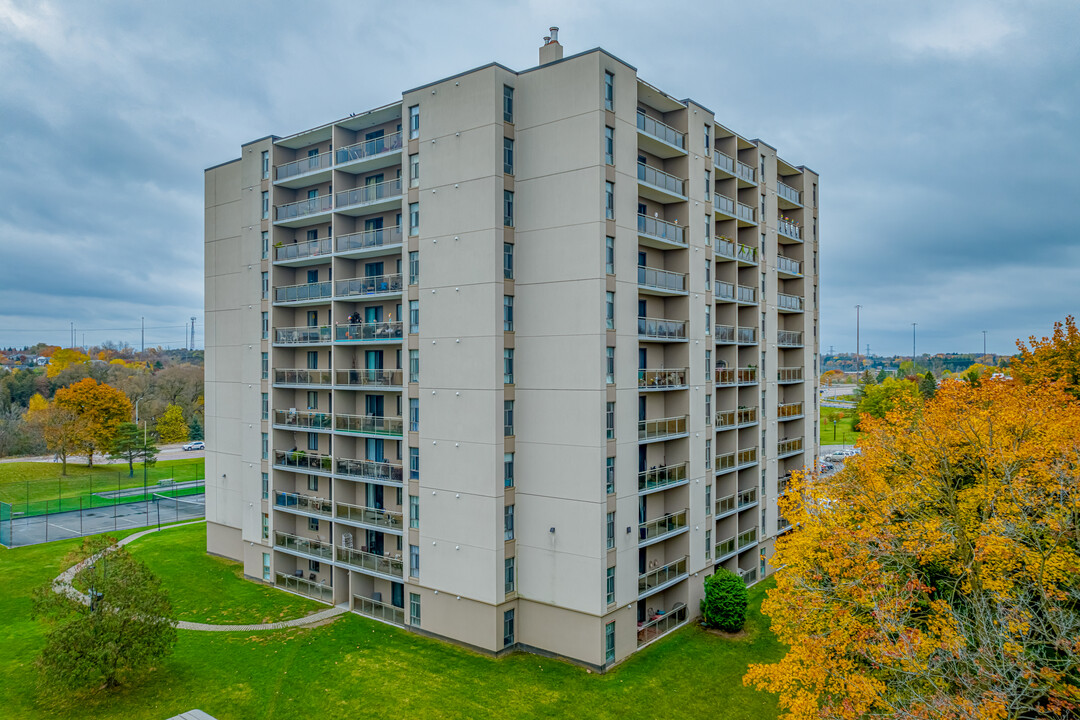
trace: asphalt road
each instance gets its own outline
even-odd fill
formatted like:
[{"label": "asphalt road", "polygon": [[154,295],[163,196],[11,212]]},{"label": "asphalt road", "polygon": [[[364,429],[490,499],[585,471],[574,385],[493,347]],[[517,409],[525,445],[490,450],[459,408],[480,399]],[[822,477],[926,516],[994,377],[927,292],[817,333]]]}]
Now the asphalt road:
[{"label": "asphalt road", "polygon": [[[170,445],[159,446],[158,460],[168,459],[197,458],[205,456],[205,451],[184,451],[181,444],[172,444]],[[23,457],[16,457],[0,459],[0,463],[9,462],[54,462],[54,455]],[[79,463],[86,464],[85,456],[68,456],[68,463]],[[98,464],[106,464],[111,462],[97,454],[94,461]]]}]

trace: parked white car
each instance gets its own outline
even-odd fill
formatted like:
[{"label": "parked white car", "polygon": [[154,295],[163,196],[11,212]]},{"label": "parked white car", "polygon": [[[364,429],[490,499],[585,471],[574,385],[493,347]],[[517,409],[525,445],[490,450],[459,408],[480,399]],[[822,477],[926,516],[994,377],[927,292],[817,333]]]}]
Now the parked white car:
[{"label": "parked white car", "polygon": [[202,441],[195,441],[184,444],[182,447],[183,451],[205,450],[205,443]]},{"label": "parked white car", "polygon": [[824,459],[834,462],[841,462],[852,456],[859,454],[858,451],[851,449],[843,449],[832,452]]}]

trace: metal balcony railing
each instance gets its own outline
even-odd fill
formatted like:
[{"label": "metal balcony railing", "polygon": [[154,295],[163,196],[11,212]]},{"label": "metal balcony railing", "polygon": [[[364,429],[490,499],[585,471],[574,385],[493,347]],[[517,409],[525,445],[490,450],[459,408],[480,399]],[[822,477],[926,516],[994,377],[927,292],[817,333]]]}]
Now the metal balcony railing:
[{"label": "metal balcony railing", "polygon": [[800,331],[794,331],[782,330],[778,332],[777,339],[779,347],[803,347],[803,333]]},{"label": "metal balcony railing", "polygon": [[756,447],[740,450],[737,455],[737,465],[740,466],[756,463],[758,456]]},{"label": "metal balcony railing", "polygon": [[641,112],[637,112],[637,129],[662,141],[685,150],[685,134],[680,132],[660,121],[650,117]]},{"label": "metal balcony railing", "polygon": [[275,369],[274,374],[274,383],[288,385],[310,385],[327,386],[331,384],[332,371],[328,370],[308,369]]},{"label": "metal balcony railing", "polygon": [[752,223],[756,223],[756,208],[741,203],[737,203],[737,210],[736,214],[739,220],[740,220]]},{"label": "metal balcony railing", "polygon": [[752,424],[758,422],[757,410],[756,406],[751,408],[742,408],[737,411],[736,416],[736,424],[740,426]]},{"label": "metal balcony railing", "polygon": [[339,342],[387,342],[402,339],[403,326],[401,322],[372,322],[368,323],[361,323],[337,325],[335,329],[335,340]]},{"label": "metal balcony railing", "polygon": [[757,542],[757,528],[755,527],[738,535],[737,540],[737,545],[740,550]]},{"label": "metal balcony railing", "polygon": [[732,260],[736,259],[736,244],[730,240],[720,237],[722,238],[717,238],[715,251],[718,256]]},{"label": "metal balcony railing", "polygon": [[685,462],[680,464],[646,470],[639,473],[639,492],[656,490],[682,482],[687,479],[687,465]]},{"label": "metal balcony railing", "polygon": [[340,280],[336,281],[335,295],[340,298],[348,298],[401,292],[403,288],[401,273]]},{"label": "metal balcony railing", "polygon": [[685,227],[654,217],[638,214],[638,234],[647,236],[683,245],[687,244],[685,237]]},{"label": "metal balcony railing", "polygon": [[756,172],[754,168],[740,161],[737,164],[736,173],[740,179],[756,184]]},{"label": "metal balcony railing", "polygon": [[715,558],[718,560],[731,554],[736,551],[736,544],[737,538],[733,536],[725,540],[717,543],[715,547]]},{"label": "metal balcony railing", "polygon": [[322,238],[275,246],[275,261],[286,261],[303,259],[332,253],[333,247],[331,236]]},{"label": "metal balcony railing", "polygon": [[284,509],[292,509],[328,517],[332,515],[332,503],[326,499],[299,493],[274,491],[274,507]]},{"label": "metal balcony railing", "polygon": [[687,433],[686,424],[687,416],[681,416],[650,420],[638,421],[638,440],[655,440]]},{"label": "metal balcony railing", "polygon": [[777,261],[777,270],[796,275],[801,275],[801,262],[793,259],[782,256],[778,256]]},{"label": "metal balcony railing", "polygon": [[739,574],[746,585],[751,585],[757,582],[758,578],[758,569],[757,567],[744,570],[740,569]]},{"label": "metal balcony railing", "polygon": [[686,375],[687,371],[684,367],[674,369],[638,369],[638,387],[646,389],[658,389],[683,387],[687,385]]},{"label": "metal balcony railing", "polygon": [[734,284],[721,281],[715,281],[714,295],[717,300],[735,300],[735,286]]},{"label": "metal balcony railing", "polygon": [[782,383],[793,382],[799,382],[803,381],[803,367],[782,367],[778,369],[778,381]]},{"label": "metal balcony railing", "polygon": [[305,430],[332,430],[332,414],[326,413],[309,411],[285,410],[275,409],[273,413],[273,421],[275,425],[287,426]]},{"label": "metal balcony railing", "polygon": [[714,196],[714,210],[733,216],[735,215],[735,201],[732,199],[717,192]]},{"label": "metal balcony railing", "polygon": [[330,472],[333,466],[333,460],[331,456],[299,450],[291,451],[284,451],[274,450],[274,462],[275,466],[302,472],[318,471],[323,472]]},{"label": "metal balcony railing", "polygon": [[373,157],[387,152],[398,151],[402,149],[402,135],[400,131],[340,148],[336,152],[336,163],[341,164],[361,159]]},{"label": "metal balcony railing", "polygon": [[735,161],[733,158],[718,150],[714,150],[714,166],[731,174],[735,174]]},{"label": "metal balcony railing", "polygon": [[685,196],[685,180],[669,174],[661,170],[649,166],[639,162],[637,168],[637,177],[640,182],[656,187],[673,194],[681,196]]},{"label": "metal balcony railing", "polygon": [[717,430],[721,430],[734,428],[736,424],[735,417],[735,411],[731,410],[726,411],[717,411],[715,418],[715,425]]},{"label": "metal balcony railing", "polygon": [[370,229],[359,232],[340,236],[337,239],[337,251],[341,253],[385,246],[401,244],[403,240],[402,228],[397,226]]},{"label": "metal balcony railing", "polygon": [[395,437],[402,437],[403,431],[403,418],[373,415],[359,415],[337,414],[335,418],[335,426],[338,431]]},{"label": "metal balcony railing", "polygon": [[746,367],[744,368],[738,368],[737,379],[737,383],[740,385],[753,385],[758,383],[757,367]]},{"label": "metal balcony railing", "polygon": [[687,607],[682,603],[678,603],[668,612],[663,612],[656,617],[638,627],[637,636],[637,646],[640,647],[668,633],[686,623],[689,617]]},{"label": "metal balcony railing", "polygon": [[649,572],[639,575],[638,591],[640,595],[681,577],[687,575],[687,556],[683,557]]},{"label": "metal balcony railing", "polygon": [[405,623],[405,614],[403,609],[361,596],[354,595],[353,610],[359,614],[403,627]]},{"label": "metal balcony railing", "polygon": [[715,343],[735,343],[736,329],[734,326],[726,325],[717,325],[714,327],[715,335]]},{"label": "metal balcony railing", "polygon": [[665,319],[638,317],[638,331],[639,337],[644,338],[662,340],[686,340],[686,321],[669,320]]},{"label": "metal balcony railing", "polygon": [[399,369],[353,369],[353,370],[336,371],[336,384],[340,386],[359,387],[401,387],[403,382],[403,371]]},{"label": "metal balcony railing", "polygon": [[275,287],[274,292],[274,301],[278,303],[297,302],[315,300],[329,300],[332,296],[332,282],[326,281],[296,285]]},{"label": "metal balcony railing", "polygon": [[715,368],[715,383],[718,385],[729,386],[733,386],[737,384],[737,378],[736,369],[732,368]]},{"label": "metal balcony railing", "polygon": [[715,507],[715,514],[718,516],[728,514],[736,509],[736,494],[732,494],[716,500]]},{"label": "metal balcony railing", "polygon": [[683,292],[687,291],[686,280],[686,274],[674,272],[643,266],[637,266],[638,286],[676,292]]},{"label": "metal balcony railing", "polygon": [[371,481],[384,482],[390,484],[401,484],[403,480],[403,466],[383,461],[377,461],[356,459],[340,458],[336,461],[335,474],[352,479],[358,479],[364,481]]},{"label": "metal balcony railing", "polygon": [[333,603],[333,587],[323,583],[311,581],[301,577],[277,572],[275,576],[275,586],[284,589],[327,603]]},{"label": "metal balcony railing", "polygon": [[797,453],[803,451],[803,438],[797,438],[777,442],[777,452],[778,456],[788,455]]},{"label": "metal balcony railing", "polygon": [[737,301],[741,303],[748,303],[757,304],[757,291],[756,287],[740,285],[737,288]]},{"label": "metal balcony railing", "polygon": [[737,505],[740,510],[757,504],[758,500],[757,492],[757,488],[751,488],[739,492],[737,495]]},{"label": "metal balcony railing", "polygon": [[736,465],[736,452],[729,452],[731,453],[718,454],[715,460],[715,471],[718,472],[733,469]]},{"label": "metal balcony railing", "polygon": [[336,558],[339,563],[355,568],[398,578],[403,577],[403,561],[399,558],[387,556],[349,548],[336,547]]},{"label": "metal balcony railing", "polygon": [[302,327],[276,328],[274,332],[274,344],[322,344],[331,342],[331,329],[327,326],[321,327]]},{"label": "metal balcony railing", "polygon": [[778,180],[777,185],[777,192],[779,196],[793,203],[801,205],[801,195],[800,191]]},{"label": "metal balcony railing", "polygon": [[320,213],[329,212],[332,208],[332,196],[327,195],[310,198],[275,207],[275,221],[285,221]]},{"label": "metal balcony railing", "polygon": [[750,263],[757,263],[757,248],[741,244],[739,244],[736,256],[738,260]]},{"label": "metal balcony railing", "polygon": [[798,296],[786,294],[778,294],[777,304],[779,308],[798,311],[802,311],[804,308],[803,298]]},{"label": "metal balcony railing", "polygon": [[306,538],[275,530],[275,547],[297,552],[327,560],[333,560],[332,545],[314,539]]},{"label": "metal balcony railing", "polygon": [[803,402],[794,402],[796,403],[779,404],[777,410],[777,417],[781,419],[786,418],[798,417],[803,415]]},{"label": "metal balcony railing", "polygon": [[336,509],[336,517],[341,520],[390,529],[400,530],[402,526],[402,513],[381,508],[373,508],[345,503],[338,501]]},{"label": "metal balcony railing", "polygon": [[751,327],[739,327],[737,338],[739,344],[757,344],[757,328]]},{"label": "metal balcony railing", "polygon": [[784,219],[778,219],[778,224],[777,228],[779,233],[794,239],[801,239],[801,227],[793,221]]},{"label": "metal balcony railing", "polygon": [[383,182],[354,188],[336,193],[336,207],[340,209],[355,206],[369,204],[402,195],[402,181],[400,177]]},{"label": "metal balcony railing", "polygon": [[275,167],[275,179],[279,181],[307,173],[329,168],[332,163],[332,156],[330,152],[326,152],[315,155],[310,155],[297,160],[282,164]]},{"label": "metal balcony railing", "polygon": [[639,540],[646,541],[662,537],[683,530],[687,527],[686,518],[687,510],[680,510],[656,519],[639,524]]}]

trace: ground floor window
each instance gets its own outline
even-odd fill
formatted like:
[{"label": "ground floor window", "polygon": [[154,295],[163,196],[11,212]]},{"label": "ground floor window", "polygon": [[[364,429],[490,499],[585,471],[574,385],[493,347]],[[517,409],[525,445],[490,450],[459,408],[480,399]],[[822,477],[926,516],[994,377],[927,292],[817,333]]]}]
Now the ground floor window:
[{"label": "ground floor window", "polygon": [[416,593],[410,593],[410,625],[416,626],[420,626],[421,614],[420,595]]},{"label": "ground floor window", "polygon": [[514,621],[515,611],[511,609],[504,612],[504,648],[515,643],[514,634]]},{"label": "ground floor window", "polygon": [[615,659],[615,623],[614,621],[605,625],[605,662],[613,662]]}]

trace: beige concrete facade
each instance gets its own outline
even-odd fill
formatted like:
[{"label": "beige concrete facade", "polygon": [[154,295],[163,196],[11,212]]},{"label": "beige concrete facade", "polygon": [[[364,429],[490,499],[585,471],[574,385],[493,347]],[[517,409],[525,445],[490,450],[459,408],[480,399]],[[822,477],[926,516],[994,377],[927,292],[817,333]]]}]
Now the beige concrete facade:
[{"label": "beige concrete facade", "polygon": [[817,175],[785,162],[770,145],[727,130],[703,104],[673,98],[638,78],[635,69],[600,49],[565,58],[555,41],[542,48],[543,65],[520,73],[493,64],[402,93],[401,101],[287,137],[265,138],[242,147],[241,158],[206,172],[207,424],[208,550],[244,561],[246,575],[411,629],[494,653],[523,647],[604,669],[696,616],[704,577],[723,566],[754,583],[769,573],[773,539],[786,529],[775,502],[788,472],[817,461]]}]

